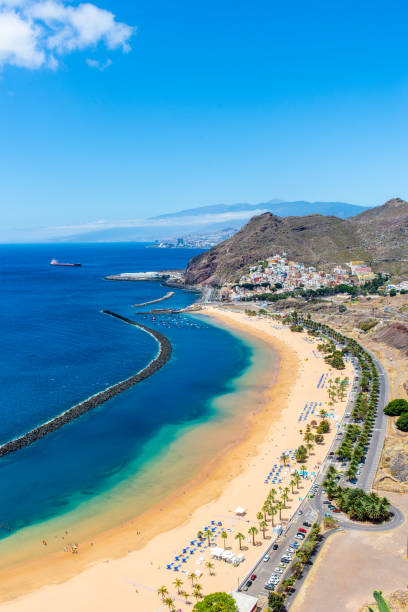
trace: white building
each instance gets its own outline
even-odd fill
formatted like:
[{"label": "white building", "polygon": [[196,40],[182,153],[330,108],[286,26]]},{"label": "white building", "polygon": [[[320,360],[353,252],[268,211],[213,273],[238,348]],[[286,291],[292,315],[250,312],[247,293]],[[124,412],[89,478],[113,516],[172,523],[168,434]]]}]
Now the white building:
[{"label": "white building", "polygon": [[230,593],[234,600],[238,608],[239,612],[253,612],[257,609],[258,599],[255,597],[236,591]]}]

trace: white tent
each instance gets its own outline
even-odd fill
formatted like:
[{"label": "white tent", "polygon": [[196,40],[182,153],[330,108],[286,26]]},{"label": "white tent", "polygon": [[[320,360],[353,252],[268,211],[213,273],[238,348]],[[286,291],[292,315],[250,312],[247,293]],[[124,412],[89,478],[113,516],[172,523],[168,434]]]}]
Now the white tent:
[{"label": "white tent", "polygon": [[246,509],[240,506],[238,506],[234,511],[234,513],[240,515],[244,515],[246,513]]},{"label": "white tent", "polygon": [[214,557],[222,557],[222,555],[224,552],[224,550],[223,549],[219,547],[215,547],[215,548],[211,550],[211,556]]}]

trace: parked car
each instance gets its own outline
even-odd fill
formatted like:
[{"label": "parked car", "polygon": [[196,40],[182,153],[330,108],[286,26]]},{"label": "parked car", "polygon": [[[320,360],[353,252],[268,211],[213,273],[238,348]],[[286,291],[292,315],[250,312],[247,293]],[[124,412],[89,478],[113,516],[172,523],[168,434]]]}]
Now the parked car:
[{"label": "parked car", "polygon": [[311,523],[306,521],[302,523],[304,524],[303,525],[307,527],[311,527]]},{"label": "parked car", "polygon": [[264,562],[268,562],[270,559],[269,555],[265,555],[263,559]]},{"label": "parked car", "polygon": [[279,567],[275,567],[277,568],[274,568],[274,572],[280,574],[284,573],[283,572],[283,569]]},{"label": "parked car", "polygon": [[275,587],[275,584],[271,583],[269,583],[269,582],[265,584],[264,587],[266,590],[273,591]]},{"label": "parked car", "polygon": [[299,533],[294,536],[297,539],[303,540],[304,539],[304,535],[303,534],[299,534]]},{"label": "parked car", "polygon": [[278,548],[278,544],[274,544],[272,548],[274,549],[272,550],[277,550]]},{"label": "parked car", "polygon": [[298,532],[305,533],[307,533],[307,530],[302,527],[300,527],[299,529],[298,527]]},{"label": "parked car", "polygon": [[255,580],[257,576],[256,574],[252,574],[250,578],[251,581],[254,581]]},{"label": "parked car", "polygon": [[327,500],[323,501],[323,504],[330,505],[331,502]]},{"label": "parked car", "polygon": [[252,581],[250,580],[248,580],[243,589],[245,591],[247,591],[252,584]]},{"label": "parked car", "polygon": [[342,511],[340,509],[336,508],[334,508],[333,511],[335,513],[339,513]]}]

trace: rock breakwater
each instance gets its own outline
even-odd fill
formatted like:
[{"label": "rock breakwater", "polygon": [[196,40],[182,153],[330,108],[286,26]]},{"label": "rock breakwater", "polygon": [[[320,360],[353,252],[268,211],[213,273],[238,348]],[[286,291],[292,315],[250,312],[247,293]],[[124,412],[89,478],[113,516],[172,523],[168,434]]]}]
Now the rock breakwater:
[{"label": "rock breakwater", "polygon": [[110,399],[145,379],[151,376],[168,362],[172,353],[172,347],[168,338],[156,330],[135,322],[109,310],[106,310],[102,313],[116,318],[141,329],[148,333],[156,339],[159,344],[159,351],[156,357],[142,370],[136,374],[105,389],[97,393],[52,419],[40,425],[28,432],[0,446],[0,457],[7,455],[29,445],[64,426],[89,411],[101,405]]}]

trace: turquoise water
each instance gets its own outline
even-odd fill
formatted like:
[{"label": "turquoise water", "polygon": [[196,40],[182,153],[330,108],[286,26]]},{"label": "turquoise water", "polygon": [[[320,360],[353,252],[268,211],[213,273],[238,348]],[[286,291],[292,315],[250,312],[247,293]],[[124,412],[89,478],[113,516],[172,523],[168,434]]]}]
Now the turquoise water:
[{"label": "turquoise water", "polygon": [[[240,380],[242,398],[255,384],[251,372],[257,347],[199,317],[179,315],[175,316],[143,317],[136,319],[162,331],[172,342],[173,354],[169,363],[152,377],[29,447],[0,459],[0,537],[12,540],[30,526],[80,511],[83,516],[95,516],[101,499],[106,503],[122,499],[121,520],[156,500],[197,470],[206,452],[213,453],[222,442],[215,433],[207,437],[210,426],[227,422],[240,409],[233,398]],[[105,387],[142,369],[158,351],[153,337],[101,313],[105,307],[131,318],[136,316],[132,304],[154,299],[167,293],[168,289],[152,282],[129,283],[104,281],[106,275],[122,272],[182,268],[198,250],[163,250],[147,248],[143,245],[82,245],[0,246],[1,293],[0,298],[0,321],[2,332],[2,349],[0,355],[0,440],[5,441],[28,430]],[[193,294],[177,290],[175,295],[159,307],[184,307],[196,299]],[[52,257],[67,261],[82,261],[83,268],[51,268],[48,263]],[[192,445],[189,468],[183,472],[178,442]]]}]

